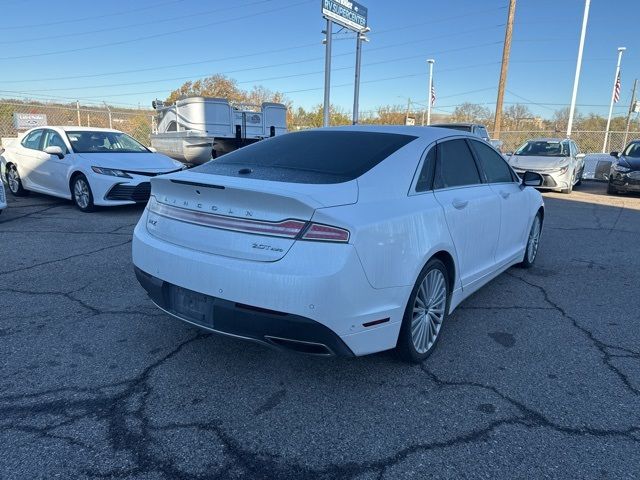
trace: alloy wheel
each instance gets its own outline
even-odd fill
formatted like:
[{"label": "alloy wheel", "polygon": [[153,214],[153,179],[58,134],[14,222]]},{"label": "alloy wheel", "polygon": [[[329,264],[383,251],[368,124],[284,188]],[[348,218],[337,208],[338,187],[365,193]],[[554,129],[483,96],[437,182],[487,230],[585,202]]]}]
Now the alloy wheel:
[{"label": "alloy wheel", "polygon": [[413,308],[413,316],[411,324],[411,334],[413,345],[416,350],[419,354],[423,354],[431,349],[435,343],[440,331],[444,319],[447,296],[447,288],[445,276],[439,269],[434,269],[429,271],[418,288]]},{"label": "alloy wheel", "polygon": [[527,259],[529,263],[533,263],[537,253],[540,238],[541,230],[541,223],[539,215],[536,215],[529,236],[527,246]]},{"label": "alloy wheel", "polygon": [[14,194],[18,193],[20,185],[19,175],[15,167],[11,167],[7,173],[7,180],[9,188]]},{"label": "alloy wheel", "polygon": [[74,187],[74,197],[77,204],[81,209],[85,209],[89,206],[90,200],[90,195],[89,188],[85,180],[79,177],[75,182]]}]

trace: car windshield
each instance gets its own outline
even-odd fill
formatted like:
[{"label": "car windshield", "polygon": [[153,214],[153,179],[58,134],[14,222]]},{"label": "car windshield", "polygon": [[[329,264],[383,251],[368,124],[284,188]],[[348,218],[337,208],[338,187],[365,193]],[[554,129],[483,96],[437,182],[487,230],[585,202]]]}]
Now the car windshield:
[{"label": "car windshield", "polygon": [[150,151],[147,148],[131,137],[121,132],[105,131],[67,131],[66,133],[75,153],[145,153]]},{"label": "car windshield", "polygon": [[570,156],[568,142],[550,141],[528,141],[515,152],[515,155],[524,156],[534,156],[557,157],[561,157]]},{"label": "car windshield", "polygon": [[624,153],[625,156],[635,158],[640,158],[640,143],[632,143],[627,147],[625,152]]}]

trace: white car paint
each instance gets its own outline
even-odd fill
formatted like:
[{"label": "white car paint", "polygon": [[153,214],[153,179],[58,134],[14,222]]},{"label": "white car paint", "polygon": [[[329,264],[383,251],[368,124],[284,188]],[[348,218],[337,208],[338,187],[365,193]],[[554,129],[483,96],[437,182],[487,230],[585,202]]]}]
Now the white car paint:
[{"label": "white car paint", "polygon": [[6,208],[7,207],[6,194],[6,193],[2,179],[0,179],[0,213],[2,213],[2,210]]},{"label": "white car paint", "polygon": [[[132,249],[134,266],[157,280],[231,302],[307,318],[324,325],[337,335],[356,356],[395,348],[408,299],[422,269],[434,255],[446,252],[453,260],[450,311],[473,292],[511,266],[522,261],[533,219],[543,206],[542,196],[535,189],[521,186],[514,173],[509,182],[417,191],[418,176],[429,153],[437,143],[460,139],[483,141],[467,134],[439,128],[360,126],[318,130],[333,132],[372,132],[410,135],[418,137],[354,180],[330,184],[291,183],[206,173],[196,169],[152,179],[152,198],[134,231]],[[201,220],[183,221],[187,217],[228,221],[261,220],[275,222],[292,219],[339,227],[349,231],[348,243],[297,240],[214,228],[197,224]],[[385,323],[369,327],[363,324],[389,318]],[[216,188],[199,188],[207,184]]]},{"label": "white car paint", "polygon": [[[4,175],[10,165],[16,165],[23,187],[28,190],[68,199],[72,198],[70,183],[73,174],[82,173],[88,179],[96,205],[111,206],[133,204],[133,200],[112,200],[104,198],[115,185],[136,186],[149,180],[150,176],[142,174],[159,174],[183,169],[182,164],[164,155],[152,152],[134,153],[103,152],[97,153],[75,153],[66,133],[70,131],[109,132],[122,133],[116,130],[85,127],[48,127],[35,128],[26,132],[22,140],[7,147],[1,158]],[[38,130],[51,130],[57,132],[62,139],[68,152],[62,158],[49,154],[40,149],[31,149],[24,146],[25,141],[31,133]],[[91,169],[95,167],[126,171],[131,178],[123,178],[96,173]]]}]

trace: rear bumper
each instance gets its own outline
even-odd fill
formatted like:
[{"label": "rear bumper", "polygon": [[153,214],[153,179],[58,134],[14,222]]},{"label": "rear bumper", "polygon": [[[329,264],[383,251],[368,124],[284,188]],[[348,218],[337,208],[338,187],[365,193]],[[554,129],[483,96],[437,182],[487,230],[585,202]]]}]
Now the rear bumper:
[{"label": "rear bumper", "polygon": [[136,267],[135,272],[138,280],[154,303],[161,309],[177,318],[212,332],[243,339],[251,340],[302,353],[326,356],[336,355],[343,356],[354,356],[353,352],[335,333],[325,326],[310,319],[281,312],[273,311],[229,301],[219,298],[208,296],[210,308],[206,317],[196,318],[175,310],[170,291],[174,285],[144,272]]},{"label": "rear bumper", "polygon": [[296,242],[282,260],[270,262],[236,259],[193,250],[153,237],[146,228],[147,214],[146,209],[134,232],[132,252],[134,266],[147,275],[140,281],[156,304],[171,313],[171,305],[167,305],[161,290],[175,285],[210,297],[215,309],[212,330],[274,344],[267,336],[327,344],[332,353],[339,355],[363,355],[390,349],[395,347],[411,286],[376,289],[369,284],[355,249],[352,245],[341,245],[318,242]]}]

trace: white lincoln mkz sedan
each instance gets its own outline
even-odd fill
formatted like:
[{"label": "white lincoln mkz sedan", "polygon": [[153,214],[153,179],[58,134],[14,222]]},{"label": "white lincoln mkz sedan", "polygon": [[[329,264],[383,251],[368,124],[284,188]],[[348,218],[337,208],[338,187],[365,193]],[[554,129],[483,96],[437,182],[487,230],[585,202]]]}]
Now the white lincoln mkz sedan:
[{"label": "white lincoln mkz sedan", "polygon": [[305,353],[321,355],[364,355],[396,347],[403,358],[415,362],[423,361],[433,350],[447,317],[462,300],[515,263],[530,267],[535,260],[544,217],[543,200],[535,188],[543,181],[538,173],[525,174],[522,182],[495,148],[475,136],[441,128],[362,126],[303,131],[265,140],[188,171],[153,178],[150,202],[135,229],[132,250],[137,278],[157,306],[179,319],[212,331]]},{"label": "white lincoln mkz sedan", "polygon": [[25,191],[33,191],[72,200],[81,211],[92,211],[95,205],[108,206],[124,205],[148,201],[150,189],[149,179],[156,175],[180,170],[184,168],[182,164],[164,155],[154,153],[131,137],[117,130],[79,127],[41,127],[28,131],[20,142],[16,142],[2,153],[1,159],[10,192],[17,196],[25,195]]}]

